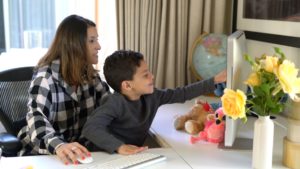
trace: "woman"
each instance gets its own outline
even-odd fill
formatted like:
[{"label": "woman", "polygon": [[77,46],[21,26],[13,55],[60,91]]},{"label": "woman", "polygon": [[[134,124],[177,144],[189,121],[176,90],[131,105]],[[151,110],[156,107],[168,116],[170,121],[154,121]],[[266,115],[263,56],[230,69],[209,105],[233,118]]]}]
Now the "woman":
[{"label": "woman", "polygon": [[61,23],[58,28],[53,42],[47,53],[41,59],[36,67],[34,75],[29,91],[29,101],[28,105],[29,111],[26,118],[27,125],[22,128],[17,136],[22,140],[23,148],[20,152],[20,155],[37,154],[56,154],[66,164],[72,163],[78,164],[77,158],[83,158],[90,155],[89,151],[84,147],[88,145],[87,140],[81,136],[82,127],[93,110],[100,105],[100,99],[109,94],[109,89],[106,83],[101,80],[93,65],[98,63],[98,58],[97,54],[101,47],[98,41],[98,35],[95,23],[85,18],[76,15],[72,15],[65,18]]}]

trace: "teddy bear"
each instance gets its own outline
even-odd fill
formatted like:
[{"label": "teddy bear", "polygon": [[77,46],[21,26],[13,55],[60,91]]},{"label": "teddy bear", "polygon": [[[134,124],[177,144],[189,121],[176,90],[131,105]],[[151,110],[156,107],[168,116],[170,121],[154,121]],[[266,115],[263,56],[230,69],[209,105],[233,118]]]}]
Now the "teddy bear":
[{"label": "teddy bear", "polygon": [[189,112],[176,118],[174,122],[174,126],[176,130],[183,130],[188,133],[192,135],[197,134],[204,129],[204,125],[208,114],[210,114],[214,112],[211,106],[206,102],[201,101],[203,100],[198,99],[194,101],[196,102],[195,103]]},{"label": "teddy bear", "polygon": [[207,115],[207,121],[205,122],[205,126],[204,130],[199,132],[198,136],[192,136],[190,137],[190,141],[193,145],[196,141],[204,140],[213,143],[220,143],[224,141],[225,125],[225,115],[223,112],[222,106],[215,111],[215,114],[211,114]]}]

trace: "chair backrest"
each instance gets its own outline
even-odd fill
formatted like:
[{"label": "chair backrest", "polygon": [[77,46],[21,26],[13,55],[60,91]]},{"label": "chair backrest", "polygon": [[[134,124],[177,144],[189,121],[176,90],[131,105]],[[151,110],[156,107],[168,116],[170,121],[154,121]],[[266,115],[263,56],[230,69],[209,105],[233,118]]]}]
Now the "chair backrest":
[{"label": "chair backrest", "polygon": [[7,132],[16,135],[20,128],[19,122],[23,120],[23,122],[27,112],[28,95],[29,96],[28,90],[32,79],[33,71],[34,67],[22,67],[18,68],[14,68],[0,72],[0,120]]}]

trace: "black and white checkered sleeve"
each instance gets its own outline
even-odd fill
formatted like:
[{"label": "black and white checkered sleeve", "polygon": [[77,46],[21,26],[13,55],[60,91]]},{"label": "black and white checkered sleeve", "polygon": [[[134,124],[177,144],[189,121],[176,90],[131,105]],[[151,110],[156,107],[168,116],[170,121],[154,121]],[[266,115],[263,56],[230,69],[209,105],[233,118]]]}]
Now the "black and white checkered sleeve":
[{"label": "black and white checkered sleeve", "polygon": [[49,154],[49,153],[53,154],[56,146],[64,142],[55,135],[55,131],[53,127],[49,121],[49,116],[51,116],[51,112],[50,107],[52,103],[52,94],[50,89],[51,81],[43,77],[37,77],[32,83],[29,91],[30,95],[29,106],[29,112],[27,115],[27,119],[29,130],[30,139],[35,146],[39,147],[39,150],[36,150],[41,154]]}]

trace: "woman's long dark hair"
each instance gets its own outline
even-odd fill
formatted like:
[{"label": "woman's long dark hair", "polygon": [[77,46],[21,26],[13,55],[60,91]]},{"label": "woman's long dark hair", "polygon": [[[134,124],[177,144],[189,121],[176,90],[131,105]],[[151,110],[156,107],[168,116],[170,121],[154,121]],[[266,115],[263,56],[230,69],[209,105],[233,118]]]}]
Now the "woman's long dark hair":
[{"label": "woman's long dark hair", "polygon": [[64,80],[70,85],[77,85],[85,83],[91,83],[94,76],[97,71],[94,68],[92,64],[88,64],[87,59],[88,54],[87,43],[87,29],[90,27],[96,27],[95,23],[87,19],[77,15],[70,15],[63,20],[60,24],[57,30],[53,41],[48,51],[43,58],[41,58],[37,66],[40,67],[51,64],[52,61],[58,59],[60,60],[60,71]]}]

